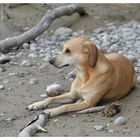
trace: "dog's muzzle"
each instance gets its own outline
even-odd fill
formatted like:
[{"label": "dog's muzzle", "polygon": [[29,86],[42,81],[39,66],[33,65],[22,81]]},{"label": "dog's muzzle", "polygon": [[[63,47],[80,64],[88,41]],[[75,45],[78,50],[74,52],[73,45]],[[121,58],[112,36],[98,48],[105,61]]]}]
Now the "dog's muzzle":
[{"label": "dog's muzzle", "polygon": [[53,59],[49,60],[49,63],[56,67],[57,68],[61,68],[65,66],[69,66],[69,64],[67,64],[60,66],[57,64],[56,65],[56,61],[54,57]]}]

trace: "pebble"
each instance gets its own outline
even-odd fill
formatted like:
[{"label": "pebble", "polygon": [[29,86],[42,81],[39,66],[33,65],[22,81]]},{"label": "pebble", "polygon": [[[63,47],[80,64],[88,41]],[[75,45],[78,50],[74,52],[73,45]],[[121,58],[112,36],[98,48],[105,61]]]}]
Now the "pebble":
[{"label": "pebble", "polygon": [[15,76],[17,74],[13,72],[12,72],[7,75],[11,76]]},{"label": "pebble", "polygon": [[39,67],[39,69],[45,69],[49,66],[45,63],[43,65],[42,63]]},{"label": "pebble", "polygon": [[31,64],[29,60],[23,60],[20,65],[22,67],[31,66]]},{"label": "pebble", "polygon": [[58,121],[58,119],[55,119],[54,122],[57,123]]},{"label": "pebble", "polygon": [[108,130],[107,128],[107,132],[112,133],[114,132],[114,130],[109,128]]},{"label": "pebble", "polygon": [[49,96],[46,94],[41,94],[40,96],[41,98],[45,98]]},{"label": "pebble", "polygon": [[39,48],[38,47],[36,43],[31,43],[30,45],[30,49],[31,51],[35,51]]},{"label": "pebble", "polygon": [[1,53],[0,60],[0,64],[4,64],[8,62],[10,62],[10,60],[11,60],[9,56],[2,54]]},{"label": "pebble", "polygon": [[30,78],[29,84],[31,85],[38,84],[38,80],[36,78],[32,78],[31,80]]},{"label": "pebble", "polygon": [[96,125],[93,127],[97,130],[95,131],[101,131],[106,127],[101,125]]},{"label": "pebble", "polygon": [[54,33],[55,36],[57,37],[62,36],[62,35],[66,37],[70,36],[71,32],[72,34],[72,29],[64,27],[59,27],[61,28],[56,29]]},{"label": "pebble", "polygon": [[34,53],[31,53],[27,56],[31,58],[36,58],[38,56]]},{"label": "pebble", "polygon": [[25,49],[29,49],[29,46],[31,46],[27,43],[25,43],[21,46]]},{"label": "pebble", "polygon": [[126,124],[126,119],[122,116],[119,117],[118,116],[114,122],[115,125],[121,125]]},{"label": "pebble", "polygon": [[62,86],[59,84],[53,84],[51,85],[46,87],[46,91],[48,96],[56,96],[62,94],[63,90]]},{"label": "pebble", "polygon": [[0,90],[4,90],[5,87],[2,85],[0,85]]},{"label": "pebble", "polygon": [[6,80],[2,82],[5,84],[9,83],[9,80]]}]

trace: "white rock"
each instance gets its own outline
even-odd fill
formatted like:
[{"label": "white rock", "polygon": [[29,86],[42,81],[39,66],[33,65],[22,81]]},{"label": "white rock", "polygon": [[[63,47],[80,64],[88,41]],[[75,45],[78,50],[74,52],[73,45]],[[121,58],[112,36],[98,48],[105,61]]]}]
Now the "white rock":
[{"label": "white rock", "polygon": [[21,46],[25,49],[29,49],[29,46],[31,46],[27,43],[25,43]]},{"label": "white rock", "polygon": [[9,80],[6,80],[2,82],[5,84],[9,83]]},{"label": "white rock", "polygon": [[7,75],[11,76],[15,76],[17,74],[14,72],[12,72]]},{"label": "white rock", "polygon": [[48,62],[49,61],[51,57],[49,56],[45,56],[43,59],[43,61]]},{"label": "white rock", "polygon": [[23,56],[23,52],[19,52],[16,56],[18,58],[19,58]]},{"label": "white rock", "polygon": [[2,54],[1,53],[0,60],[0,64],[2,64],[6,63],[10,61],[10,57],[6,55]]},{"label": "white rock", "polygon": [[112,129],[108,129],[106,130],[110,133],[113,133],[115,131]]},{"label": "white rock", "polygon": [[20,65],[22,67],[31,66],[31,64],[29,60],[23,60]]},{"label": "white rock", "polygon": [[41,94],[40,97],[43,98],[49,97],[46,95],[48,94]]},{"label": "white rock", "polygon": [[36,43],[31,43],[30,45],[30,49],[31,51],[35,51],[39,48],[38,47]]},{"label": "white rock", "polygon": [[0,90],[4,90],[5,87],[2,85],[0,85]]},{"label": "white rock", "polygon": [[39,81],[35,78],[31,78],[33,79],[30,79],[29,84],[34,85],[32,84],[37,84],[38,82]]},{"label": "white rock", "polygon": [[54,122],[57,123],[58,121],[58,119],[55,119]]},{"label": "white rock", "polygon": [[62,94],[63,90],[62,86],[59,84],[53,84],[51,85],[46,87],[46,91],[48,96],[56,96]]},{"label": "white rock", "polygon": [[39,69],[45,69],[49,66],[48,65],[44,63],[45,64],[40,65]]},{"label": "white rock", "polygon": [[106,127],[101,125],[96,125],[93,127],[97,130],[95,131],[101,131]]},{"label": "white rock", "polygon": [[122,116],[118,117],[117,117],[115,121],[114,120],[115,125],[121,125],[126,124],[126,119]]},{"label": "white rock", "polygon": [[63,35],[64,36],[68,37],[68,35],[69,37],[72,32],[72,29],[64,27],[59,27],[61,28],[56,29],[54,33],[54,35],[58,37]]},{"label": "white rock", "polygon": [[34,53],[31,53],[27,56],[31,58],[36,58],[38,56]]},{"label": "white rock", "polygon": [[138,76],[137,79],[137,83],[140,84],[140,76]]}]

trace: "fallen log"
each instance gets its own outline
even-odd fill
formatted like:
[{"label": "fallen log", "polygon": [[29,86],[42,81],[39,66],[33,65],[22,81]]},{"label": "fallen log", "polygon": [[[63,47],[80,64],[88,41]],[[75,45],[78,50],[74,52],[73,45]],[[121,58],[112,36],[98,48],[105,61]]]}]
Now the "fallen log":
[{"label": "fallen log", "polygon": [[20,35],[14,36],[15,37],[10,37],[0,41],[0,52],[5,52],[6,50],[6,52],[13,47],[21,46],[23,43],[28,42],[31,40],[33,40],[38,36],[42,34],[45,30],[49,28],[50,24],[57,18],[64,16],[69,16],[73,14],[74,13],[79,13],[80,16],[86,15],[86,13],[84,9],[84,8],[79,5],[75,4],[77,5],[72,4],[72,5],[63,6],[56,8],[52,10],[49,10],[42,18],[38,24],[33,27],[29,30],[25,32]]}]

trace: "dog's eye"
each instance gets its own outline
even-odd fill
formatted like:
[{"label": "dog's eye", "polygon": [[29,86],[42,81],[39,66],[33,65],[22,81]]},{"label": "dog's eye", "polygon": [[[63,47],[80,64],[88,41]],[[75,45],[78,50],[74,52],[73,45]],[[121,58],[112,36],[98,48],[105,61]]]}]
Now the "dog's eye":
[{"label": "dog's eye", "polygon": [[65,53],[69,54],[70,52],[71,54],[71,50],[67,49],[66,49]]}]

